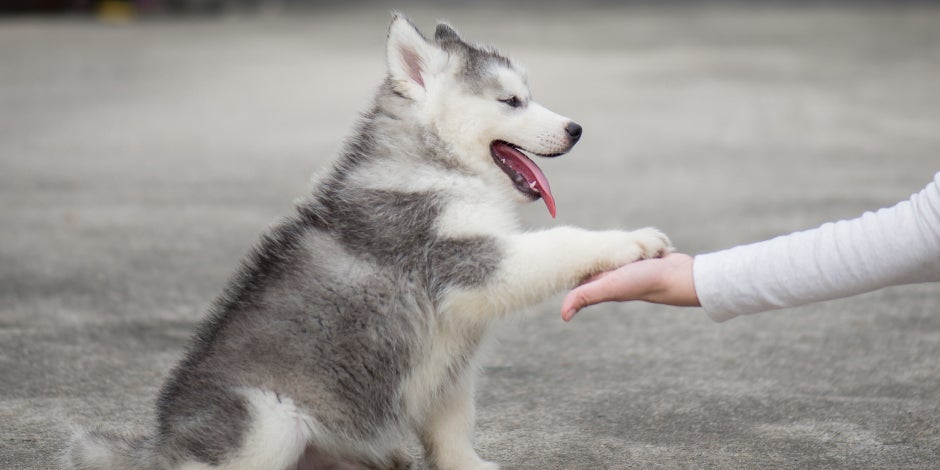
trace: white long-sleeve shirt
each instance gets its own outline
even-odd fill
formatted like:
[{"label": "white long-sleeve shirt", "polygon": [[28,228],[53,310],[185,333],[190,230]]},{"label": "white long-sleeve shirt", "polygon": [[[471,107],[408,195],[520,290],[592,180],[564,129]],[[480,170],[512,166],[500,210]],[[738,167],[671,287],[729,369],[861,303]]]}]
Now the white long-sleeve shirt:
[{"label": "white long-sleeve shirt", "polygon": [[720,322],[741,315],[849,296],[892,285],[940,281],[940,173],[936,173],[932,182],[909,199],[892,207],[865,213],[859,218],[824,224],[820,227],[722,251],[696,256],[693,265],[694,282],[698,297],[707,314],[714,320]]}]

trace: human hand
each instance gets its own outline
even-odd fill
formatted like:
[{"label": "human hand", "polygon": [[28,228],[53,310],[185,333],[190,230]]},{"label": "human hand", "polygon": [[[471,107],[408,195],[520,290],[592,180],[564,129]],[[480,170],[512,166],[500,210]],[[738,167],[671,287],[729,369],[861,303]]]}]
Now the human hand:
[{"label": "human hand", "polygon": [[570,321],[579,310],[585,307],[607,301],[623,301],[638,300],[676,306],[700,306],[694,285],[692,270],[693,260],[691,256],[680,253],[672,253],[660,258],[642,260],[625,265],[615,270],[599,274],[589,279],[568,293],[563,302],[561,311],[563,320]]}]

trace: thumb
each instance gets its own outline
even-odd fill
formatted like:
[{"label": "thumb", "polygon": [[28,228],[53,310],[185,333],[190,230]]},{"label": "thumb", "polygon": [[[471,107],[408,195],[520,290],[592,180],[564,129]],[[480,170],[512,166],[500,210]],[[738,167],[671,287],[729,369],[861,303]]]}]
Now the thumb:
[{"label": "thumb", "polygon": [[613,277],[608,275],[595,278],[577,287],[569,292],[563,300],[561,309],[562,315],[562,319],[567,322],[571,320],[578,311],[588,306],[607,301],[616,300],[616,290],[611,289],[609,280]]}]

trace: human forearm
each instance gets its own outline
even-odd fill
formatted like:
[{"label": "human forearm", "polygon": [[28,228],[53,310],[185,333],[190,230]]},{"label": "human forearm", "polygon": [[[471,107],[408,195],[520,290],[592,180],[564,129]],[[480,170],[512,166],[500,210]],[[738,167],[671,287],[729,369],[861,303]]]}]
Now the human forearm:
[{"label": "human forearm", "polygon": [[940,280],[940,194],[938,173],[936,181],[909,199],[893,207],[865,214],[855,219],[825,224],[818,228],[696,257],[694,272],[695,285],[703,306],[713,320],[722,321],[745,314],[849,296],[892,285]]}]

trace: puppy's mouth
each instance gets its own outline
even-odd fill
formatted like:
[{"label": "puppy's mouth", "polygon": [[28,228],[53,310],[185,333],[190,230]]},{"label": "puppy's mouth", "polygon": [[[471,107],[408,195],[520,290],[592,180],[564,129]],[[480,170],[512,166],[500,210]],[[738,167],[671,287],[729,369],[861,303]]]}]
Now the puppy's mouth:
[{"label": "puppy's mouth", "polygon": [[[492,157],[498,166],[507,174],[517,190],[534,200],[539,198],[543,200],[551,216],[555,219],[556,213],[556,207],[547,178],[537,165],[527,156],[522,152],[520,147],[504,141],[497,140],[491,143],[490,148]],[[550,155],[538,155],[545,157],[553,157],[561,154],[552,154]]]}]

